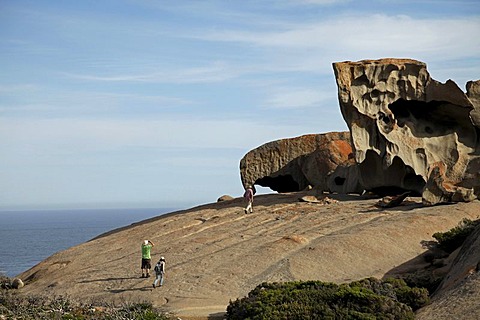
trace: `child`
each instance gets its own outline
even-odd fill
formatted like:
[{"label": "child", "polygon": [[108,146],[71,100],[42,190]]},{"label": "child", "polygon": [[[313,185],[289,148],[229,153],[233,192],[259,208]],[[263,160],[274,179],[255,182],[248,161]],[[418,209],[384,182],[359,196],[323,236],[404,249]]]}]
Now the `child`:
[{"label": "child", "polygon": [[165,258],[162,256],[155,266],[154,268],[155,274],[156,272],[156,277],[153,284],[153,288],[157,288],[155,287],[158,285],[158,281],[162,287],[163,285],[165,270]]}]

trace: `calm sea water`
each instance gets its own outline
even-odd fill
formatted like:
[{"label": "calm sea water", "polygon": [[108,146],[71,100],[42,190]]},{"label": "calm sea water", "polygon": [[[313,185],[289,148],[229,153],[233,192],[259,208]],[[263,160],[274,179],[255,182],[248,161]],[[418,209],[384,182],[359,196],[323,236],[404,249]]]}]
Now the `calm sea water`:
[{"label": "calm sea water", "polygon": [[143,208],[141,209],[93,209],[69,210],[0,211],[0,273],[12,277],[27,270],[54,253],[89,240],[107,231],[149,218],[177,210],[172,208]]}]

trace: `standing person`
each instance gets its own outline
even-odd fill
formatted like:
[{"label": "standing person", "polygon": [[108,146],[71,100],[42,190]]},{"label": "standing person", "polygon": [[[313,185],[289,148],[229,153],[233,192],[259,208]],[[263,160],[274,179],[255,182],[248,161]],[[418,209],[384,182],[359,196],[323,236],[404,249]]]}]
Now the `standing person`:
[{"label": "standing person", "polygon": [[141,265],[142,273],[142,278],[149,277],[150,277],[149,271],[151,268],[151,248],[155,245],[149,240],[144,240],[141,247],[142,251],[142,261]]},{"label": "standing person", "polygon": [[160,286],[163,286],[165,271],[165,258],[162,256],[155,266],[154,268],[155,274],[156,272],[156,277],[153,284],[153,288],[156,288],[156,285],[157,287],[159,282]]},{"label": "standing person", "polygon": [[254,192],[255,194],[253,187],[249,186],[248,186],[243,196],[245,199],[247,203],[247,205],[245,209],[244,208],[245,214],[247,214],[249,210],[251,214],[253,211],[253,202]]}]

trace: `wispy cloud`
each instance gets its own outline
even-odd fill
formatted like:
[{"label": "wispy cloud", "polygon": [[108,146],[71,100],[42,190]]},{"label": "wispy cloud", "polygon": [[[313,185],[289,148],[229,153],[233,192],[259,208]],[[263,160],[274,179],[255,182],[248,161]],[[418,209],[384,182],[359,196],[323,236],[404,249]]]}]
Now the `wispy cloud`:
[{"label": "wispy cloud", "polygon": [[91,81],[118,82],[135,82],[158,83],[185,84],[222,82],[239,76],[244,72],[240,69],[232,66],[228,63],[220,61],[217,61],[204,66],[185,68],[172,69],[170,68],[159,71],[147,71],[140,73],[109,75],[80,74],[64,73],[65,76],[75,79]]},{"label": "wispy cloud", "polygon": [[[204,148],[213,149],[232,148],[249,149],[254,144],[263,144],[265,139],[276,140],[280,125],[253,122],[249,119],[241,120],[207,120],[200,118],[186,118],[180,121],[175,117],[162,119],[133,119],[129,120],[115,119],[83,119],[73,118],[51,119],[20,119],[0,120],[0,149],[8,151],[13,149],[18,150],[23,149],[22,153],[35,152],[39,154],[49,154],[53,156],[65,153],[81,154],[85,152],[93,152],[109,150],[124,150],[129,147],[166,149],[171,148],[200,149]],[[284,125],[280,131],[294,135],[302,132],[302,126]]]},{"label": "wispy cloud", "polygon": [[276,3],[280,2],[286,5],[295,6],[303,6],[307,5],[314,6],[320,6],[324,7],[325,6],[329,6],[346,3],[353,1],[351,0],[285,0],[281,1],[275,1]]},{"label": "wispy cloud", "polygon": [[[167,110],[174,110],[176,107],[195,104],[196,103],[186,98],[173,96],[160,95],[151,93],[147,94],[133,93],[83,91],[79,90],[64,90],[60,92],[54,92],[49,86],[27,85],[0,86],[0,93],[4,93],[4,99],[0,99],[0,111],[4,117],[22,116],[28,118],[34,117],[45,118],[63,118],[71,116],[83,117],[86,116],[100,116],[104,115],[113,116],[143,116],[156,113]],[[10,95],[18,95],[21,93],[22,98],[10,99]]]},{"label": "wispy cloud", "polygon": [[[433,60],[444,59],[454,59],[475,56],[480,49],[480,40],[464,30],[480,30],[480,17],[465,17],[442,19],[424,19],[414,18],[402,15],[368,14],[351,14],[349,15],[339,15],[320,22],[299,23],[293,27],[289,22],[287,30],[269,30],[258,32],[232,29],[221,31],[214,31],[195,35],[200,38],[211,41],[234,42],[250,44],[261,48],[274,49],[286,54],[296,54],[301,58],[307,55],[325,57],[330,61],[349,56],[353,59],[371,58],[387,56],[418,56],[427,57]],[[438,55],[439,50],[442,54]]]},{"label": "wispy cloud", "polygon": [[10,84],[6,85],[4,84],[0,84],[0,93],[3,94],[14,94],[23,93],[25,94],[40,90],[39,89],[39,86],[35,84],[30,84],[26,83],[28,84]]},{"label": "wispy cloud", "polygon": [[268,108],[291,109],[299,109],[304,108],[315,107],[319,108],[323,103],[323,102],[328,101],[331,95],[327,92],[323,92],[316,88],[312,88],[278,87],[275,91],[270,93],[270,97],[266,100],[264,105]]}]

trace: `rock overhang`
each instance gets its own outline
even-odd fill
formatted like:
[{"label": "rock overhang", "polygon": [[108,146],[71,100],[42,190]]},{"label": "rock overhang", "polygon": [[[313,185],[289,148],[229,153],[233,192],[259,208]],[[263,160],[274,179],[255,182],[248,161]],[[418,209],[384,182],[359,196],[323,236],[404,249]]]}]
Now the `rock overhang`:
[{"label": "rock overhang", "polygon": [[[480,80],[467,82],[465,94],[452,80],[441,83],[431,78],[425,63],[412,59],[387,59],[337,62],[333,64],[341,113],[348,126],[350,135],[339,139],[338,133],[310,135],[271,142],[251,151],[241,160],[240,169],[243,184],[258,184],[279,192],[297,191],[309,186],[328,192],[351,193],[367,190],[381,195],[402,193],[406,191],[423,196],[425,205],[455,201],[469,201],[480,196]],[[324,138],[331,134],[337,134],[330,139],[336,143],[311,143],[317,139]],[[347,146],[343,151],[337,148],[339,142]]]},{"label": "rock overhang", "polygon": [[[367,189],[377,189],[394,187],[421,193],[426,204],[451,201],[459,195],[466,200],[471,199],[475,185],[480,183],[465,182],[465,177],[475,175],[478,181],[478,174],[468,165],[473,161],[478,161],[479,147],[478,124],[472,120],[472,113],[477,114],[475,105],[466,94],[451,80],[443,84],[431,78],[427,70],[425,63],[410,59],[382,59],[354,62],[349,61],[334,63],[333,68],[336,76],[341,112],[350,130],[356,160],[359,166],[360,182]],[[471,88],[479,89],[472,83]]]}]

